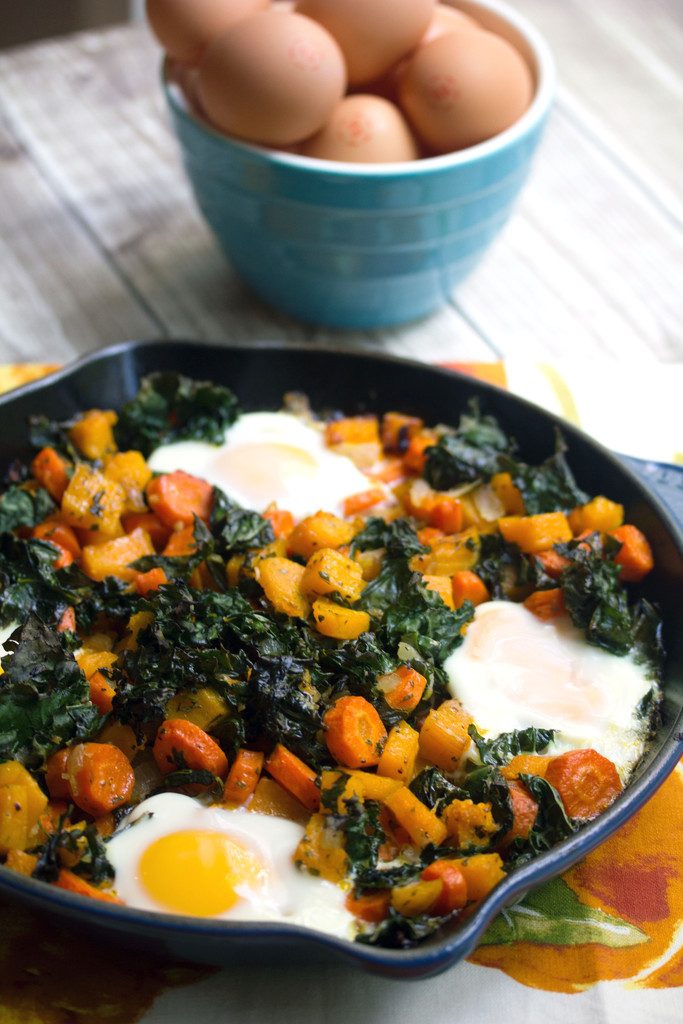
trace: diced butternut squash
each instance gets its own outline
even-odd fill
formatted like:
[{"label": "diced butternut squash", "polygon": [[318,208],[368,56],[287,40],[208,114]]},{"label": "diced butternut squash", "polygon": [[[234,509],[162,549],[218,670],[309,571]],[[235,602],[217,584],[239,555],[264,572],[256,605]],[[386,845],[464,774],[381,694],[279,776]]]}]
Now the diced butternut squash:
[{"label": "diced butternut squash", "polygon": [[511,761],[500,769],[502,776],[508,780],[518,778],[519,774],[524,774],[545,777],[548,767],[552,758],[549,756],[530,754],[519,754],[512,758]]},{"label": "diced butternut squash", "polygon": [[454,608],[459,608],[467,601],[476,606],[489,600],[490,595],[484,582],[477,574],[469,570],[462,570],[452,575],[451,584]]},{"label": "diced butternut squash", "polygon": [[381,776],[372,772],[357,770],[350,770],[347,774],[354,783],[362,799],[384,802],[388,796],[399,788],[401,783],[392,778]]},{"label": "diced butternut squash", "polygon": [[505,878],[505,873],[500,855],[496,853],[488,853],[484,854],[477,854],[463,859],[459,859],[455,861],[466,879],[468,900],[477,901],[482,899],[501,881]]},{"label": "diced butternut squash", "polygon": [[287,539],[287,550],[292,554],[300,556],[307,560],[318,550],[325,548],[331,548],[336,549],[350,542],[354,535],[355,529],[352,524],[330,513],[320,511],[302,520],[294,529]]},{"label": "diced butternut squash", "polygon": [[400,721],[390,731],[377,767],[377,774],[402,782],[407,785],[413,778],[419,743],[419,734],[406,721]]},{"label": "diced butternut squash", "polygon": [[23,786],[26,792],[25,798],[30,827],[34,826],[47,807],[47,797],[29,771],[19,761],[13,760],[0,764],[0,786],[17,784]]},{"label": "diced butternut squash", "polygon": [[428,553],[415,556],[411,559],[410,565],[411,569],[430,575],[453,576],[456,572],[474,568],[479,558],[480,545],[479,532],[475,529],[467,529],[458,534],[441,538],[435,540]]},{"label": "diced butternut squash", "polygon": [[136,575],[136,570],[132,567],[133,563],[144,556],[153,555],[155,551],[149,535],[141,527],[131,533],[99,545],[88,545],[82,549],[81,564],[84,572],[93,580],[101,581],[110,575],[126,581],[132,581]]},{"label": "diced butternut squash", "polygon": [[327,445],[332,447],[341,444],[357,444],[373,442],[379,442],[379,423],[377,417],[373,415],[360,415],[338,419],[327,423],[325,430],[325,440]]},{"label": "diced butternut squash", "polygon": [[307,618],[310,612],[310,604],[302,589],[303,579],[306,571],[304,567],[287,558],[273,557],[260,560],[255,570],[256,578],[262,587],[266,596],[276,610],[292,617]]},{"label": "diced butternut squash", "polygon": [[473,803],[471,799],[453,801],[443,810],[442,817],[448,831],[448,835],[453,838],[457,846],[465,848],[487,847],[490,843],[493,836],[500,830],[493,818],[490,803]]},{"label": "diced butternut squash", "polygon": [[127,451],[117,453],[108,459],[104,473],[105,477],[118,483],[124,490],[126,496],[125,505],[125,512],[142,513],[146,512],[147,507],[144,495],[145,489],[152,477],[152,472],[143,455],[138,451]]},{"label": "diced butternut squash", "polygon": [[113,428],[118,418],[114,411],[93,409],[83,414],[72,427],[69,432],[70,439],[85,457],[92,460],[103,460],[108,456],[116,452],[117,448],[113,433]]},{"label": "diced butternut squash", "polygon": [[381,548],[364,551],[356,551],[353,557],[360,567],[363,580],[369,582],[376,578],[379,574],[384,556],[384,549]]},{"label": "diced butternut squash", "polygon": [[75,659],[87,679],[96,672],[103,669],[108,670],[117,661],[117,654],[112,652],[113,642],[111,637],[105,633],[98,633],[85,638],[82,647],[75,652]]},{"label": "diced butternut squash", "polygon": [[106,478],[102,472],[82,463],[77,465],[62,498],[62,515],[66,522],[73,527],[89,530],[96,530],[102,537],[113,537],[121,528],[120,518],[125,506],[125,492],[118,482]]},{"label": "diced butternut squash", "polygon": [[423,421],[419,418],[392,411],[384,414],[381,425],[381,439],[384,450],[388,453],[403,454],[407,449],[411,439],[419,433],[423,426]]},{"label": "diced butternut squash", "polygon": [[357,601],[363,589],[362,568],[357,562],[334,549],[324,548],[315,552],[308,561],[302,580],[302,589],[309,599],[336,593],[346,600],[352,602]]},{"label": "diced butternut squash", "polygon": [[510,516],[500,518],[498,522],[499,529],[506,541],[517,544],[523,552],[532,554],[546,550],[556,544],[572,540],[572,531],[565,514],[561,512],[552,512],[529,516]]},{"label": "diced butternut squash", "polygon": [[5,865],[7,868],[27,877],[31,877],[37,865],[38,857],[16,849],[11,849],[8,853],[6,858]]},{"label": "diced butternut squash", "polygon": [[123,638],[117,646],[117,651],[128,650],[137,650],[138,644],[138,636],[140,632],[148,627],[154,619],[154,614],[150,611],[142,611],[131,614],[126,627],[126,632]]},{"label": "diced butternut squash", "polygon": [[616,529],[623,524],[624,512],[623,506],[603,496],[597,496],[585,505],[577,507],[568,515],[569,523],[575,537],[586,531],[593,532],[608,532]]},{"label": "diced butternut squash", "polygon": [[429,844],[440,845],[446,837],[447,833],[446,827],[436,814],[418,799],[407,787],[403,786],[387,797],[385,803],[398,823],[408,834],[412,842],[421,849]]},{"label": "diced butternut squash", "polygon": [[41,486],[46,489],[55,502],[60,503],[69,481],[70,464],[52,447],[45,447],[36,455],[31,464],[31,472]]},{"label": "diced butternut squash", "polygon": [[468,728],[472,720],[457,701],[449,700],[429,712],[420,731],[419,742],[419,752],[423,759],[447,772],[451,772],[457,768],[461,757],[470,742]]},{"label": "diced butternut squash", "polygon": [[403,457],[403,466],[406,472],[421,476],[425,468],[426,462],[426,453],[427,449],[434,446],[437,442],[437,437],[432,431],[424,430],[412,436]]},{"label": "diced butternut squash", "polygon": [[262,775],[257,784],[253,795],[248,805],[248,811],[283,818],[303,825],[309,820],[310,812],[293,796],[274,780]]},{"label": "diced butternut squash", "polygon": [[313,602],[313,616],[318,632],[326,636],[341,640],[354,639],[364,632],[368,631],[370,624],[370,617],[367,612],[345,608],[326,598],[321,598]]},{"label": "diced butternut squash", "polygon": [[169,700],[166,706],[166,718],[181,718],[189,721],[206,731],[210,731],[213,725],[228,714],[229,706],[226,700],[218,693],[209,687],[203,687],[195,691],[181,691]]},{"label": "diced butternut squash", "polygon": [[525,505],[520,491],[513,482],[510,474],[506,472],[502,472],[494,475],[490,482],[491,486],[497,495],[503,506],[506,516],[515,515],[523,516],[525,512]]},{"label": "diced butternut squash", "polygon": [[88,679],[91,700],[103,716],[112,712],[113,700],[116,694],[116,690],[102,672],[98,670],[92,674]]},{"label": "diced butternut squash", "polygon": [[294,860],[297,865],[326,880],[335,883],[340,883],[347,877],[348,859],[343,843],[343,834],[329,825],[327,816],[319,812],[312,815],[306,827],[306,831],[295,851]]},{"label": "diced butternut squash", "polygon": [[446,606],[454,610],[454,603],[451,580],[450,576],[423,574],[422,581],[428,589],[438,594]]},{"label": "diced butternut squash", "polygon": [[29,844],[28,836],[31,826],[29,820],[26,793],[26,788],[20,784],[11,784],[0,787],[0,854],[5,854],[12,849],[25,850]]},{"label": "diced butternut squash", "polygon": [[116,720],[110,720],[100,732],[97,738],[99,743],[108,743],[118,748],[131,761],[144,746],[137,741],[134,731],[131,726],[122,723]]},{"label": "diced butternut squash", "polygon": [[405,917],[415,917],[427,913],[436,902],[441,894],[443,884],[440,879],[426,880],[421,879],[404,885],[394,887],[391,892],[391,904],[394,910]]}]

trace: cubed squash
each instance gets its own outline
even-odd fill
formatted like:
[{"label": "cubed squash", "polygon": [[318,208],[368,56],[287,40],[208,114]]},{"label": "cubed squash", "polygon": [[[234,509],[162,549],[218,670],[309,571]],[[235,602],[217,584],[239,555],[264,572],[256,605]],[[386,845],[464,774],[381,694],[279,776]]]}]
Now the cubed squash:
[{"label": "cubed squash", "polygon": [[377,767],[377,774],[406,784],[410,783],[414,775],[415,764],[418,753],[419,733],[406,722],[401,720],[390,731]]},{"label": "cubed squash", "polygon": [[556,544],[566,542],[572,539],[572,531],[565,514],[561,512],[552,512],[529,516],[513,516],[503,517],[498,520],[498,528],[506,541],[517,544],[524,553],[532,554],[546,550]]},{"label": "cubed squash", "polygon": [[423,426],[423,421],[416,417],[409,416],[399,412],[391,411],[384,414],[381,426],[381,441],[386,452],[396,454],[404,454],[412,438],[418,434]]},{"label": "cubed squash", "polygon": [[435,539],[428,553],[415,556],[411,559],[410,566],[413,571],[418,571],[428,575],[445,576],[453,576],[456,572],[473,568],[479,560],[480,538],[479,531],[475,529],[467,529],[458,534]]},{"label": "cubed squash", "polygon": [[308,561],[302,580],[302,589],[309,599],[336,593],[347,601],[354,602],[359,599],[364,585],[361,566],[354,560],[332,548],[324,548],[315,552]]},{"label": "cubed squash", "polygon": [[336,549],[350,542],[354,535],[355,529],[352,524],[328,512],[320,511],[302,520],[294,529],[287,539],[287,548],[288,552],[308,560],[315,551],[324,548],[331,548]]},{"label": "cubed squash", "polygon": [[0,764],[0,786],[9,785],[20,785],[24,787],[26,794],[25,798],[30,829],[34,827],[40,817],[44,812],[47,806],[48,799],[36,781],[26,768],[19,761],[13,760]]},{"label": "cubed squash", "polygon": [[429,712],[420,730],[419,743],[419,752],[423,759],[447,772],[451,772],[457,768],[461,757],[470,742],[468,730],[472,720],[457,701],[449,700]]},{"label": "cubed squash", "polygon": [[144,493],[147,486],[152,477],[152,472],[143,455],[138,451],[117,452],[107,461],[104,473],[105,477],[117,483],[125,490],[125,512],[145,513],[147,509]]},{"label": "cubed squash", "polygon": [[209,687],[202,687],[195,691],[181,691],[169,700],[166,706],[166,718],[181,718],[191,722],[208,732],[211,726],[228,714],[229,706],[226,700],[218,693]]},{"label": "cubed squash", "polygon": [[447,828],[449,837],[452,837],[458,847],[467,848],[484,848],[489,846],[494,835],[499,831],[499,827],[492,817],[491,805],[487,803],[475,803],[469,799],[452,801],[443,811],[442,818]]},{"label": "cubed squash", "polygon": [[293,821],[299,824],[306,824],[311,814],[300,802],[273,779],[262,774],[257,784],[253,795],[248,804],[248,811],[278,817]]},{"label": "cubed squash", "polygon": [[421,849],[430,843],[438,846],[443,842],[447,834],[446,827],[433,811],[420,801],[406,786],[402,787],[386,797],[385,804],[401,827],[405,829],[414,845]]},{"label": "cubed squash", "polygon": [[506,472],[502,472],[494,475],[490,482],[491,486],[500,500],[505,510],[505,515],[524,515],[525,511],[524,501],[521,493],[513,482],[510,474]]},{"label": "cubed squash", "polygon": [[592,532],[598,531],[607,532],[617,529],[623,524],[624,514],[623,506],[602,496],[597,496],[588,503],[573,510],[568,517],[570,526],[575,537],[587,531]]},{"label": "cubed squash", "polygon": [[152,623],[154,616],[151,611],[140,611],[132,614],[128,621],[124,637],[117,646],[117,651],[128,650],[137,650],[138,642],[138,635]]},{"label": "cubed squash", "polygon": [[424,574],[422,577],[423,584],[430,590],[438,594],[442,600],[449,608],[454,609],[454,600],[452,590],[451,578],[447,576]]},{"label": "cubed squash", "polygon": [[110,575],[126,581],[133,581],[137,571],[132,567],[134,562],[143,557],[155,554],[155,549],[149,536],[143,528],[137,528],[131,533],[99,545],[88,545],[83,548],[81,559],[82,570],[93,580],[101,581]]},{"label": "cubed squash", "polygon": [[111,537],[121,530],[120,516],[124,509],[126,497],[125,492],[118,482],[106,478],[103,473],[81,462],[77,465],[62,498],[62,514],[65,521],[71,526],[88,530],[96,530],[100,536]]},{"label": "cubed squash", "polygon": [[354,639],[370,628],[370,617],[368,613],[363,611],[345,608],[326,598],[319,598],[313,602],[313,616],[318,632],[326,636],[340,640],[347,640]]},{"label": "cubed squash", "polygon": [[335,883],[340,883],[347,877],[348,859],[343,843],[343,833],[329,825],[327,816],[321,813],[315,813],[311,817],[306,827],[305,833],[295,851],[294,860],[297,865],[326,880]]},{"label": "cubed squash", "polygon": [[477,901],[482,899],[501,881],[505,878],[505,872],[500,854],[494,853],[487,853],[485,854],[478,854],[462,859],[458,859],[454,861],[462,872],[466,880],[468,901]]},{"label": "cubed squash", "polygon": [[260,560],[255,568],[255,576],[275,610],[292,617],[307,618],[310,612],[310,604],[303,592],[302,585],[306,568],[289,559],[278,557],[271,557]]},{"label": "cubed squash", "polygon": [[440,896],[444,884],[440,879],[428,880],[421,880],[394,887],[391,891],[391,905],[395,911],[405,917],[416,917],[428,912]]},{"label": "cubed squash", "polygon": [[115,412],[111,410],[103,410],[93,409],[83,414],[70,429],[69,435],[72,442],[86,458],[93,460],[103,460],[118,450],[114,437],[113,428],[118,418]]},{"label": "cubed squash", "polygon": [[29,833],[31,826],[29,819],[26,789],[23,785],[14,783],[0,787],[0,854],[6,854],[12,849],[25,850],[29,844]]}]

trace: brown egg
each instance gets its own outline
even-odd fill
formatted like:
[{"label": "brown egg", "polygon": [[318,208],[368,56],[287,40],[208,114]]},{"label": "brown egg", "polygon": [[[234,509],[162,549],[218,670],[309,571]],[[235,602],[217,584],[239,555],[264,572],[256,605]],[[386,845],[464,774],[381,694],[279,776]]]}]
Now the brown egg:
[{"label": "brown egg", "polygon": [[369,83],[383,76],[389,69],[418,44],[428,26],[435,7],[435,0],[298,0],[295,10],[316,20],[332,34],[340,45],[347,63],[349,84],[356,86]]},{"label": "brown egg", "polygon": [[204,110],[213,124],[227,133],[251,141],[273,146],[290,145],[310,136],[322,127],[345,92],[346,74],[342,53],[334,39],[317,23],[299,14],[268,10],[241,21],[209,45],[199,68],[198,94]]},{"label": "brown egg", "polygon": [[482,30],[482,26],[472,17],[463,11],[444,3],[437,3],[431,20],[421,41],[423,45],[449,32],[466,27]]},{"label": "brown egg", "polygon": [[533,84],[529,69],[519,53],[505,39],[486,31],[472,31],[468,28],[446,34],[419,48],[407,63],[401,74],[398,89],[401,106],[416,134],[434,153],[445,153],[481,142],[508,128],[525,112],[533,97]]},{"label": "brown egg", "polygon": [[269,0],[146,0],[147,17],[153,32],[168,55],[186,64],[196,64],[208,43],[241,19],[269,7]]},{"label": "brown egg", "polygon": [[399,162],[417,159],[419,154],[417,144],[403,115],[395,105],[381,97],[367,94],[357,94],[343,98],[333,112],[329,121],[318,133],[301,145],[300,152],[304,155],[328,160],[365,163]]}]

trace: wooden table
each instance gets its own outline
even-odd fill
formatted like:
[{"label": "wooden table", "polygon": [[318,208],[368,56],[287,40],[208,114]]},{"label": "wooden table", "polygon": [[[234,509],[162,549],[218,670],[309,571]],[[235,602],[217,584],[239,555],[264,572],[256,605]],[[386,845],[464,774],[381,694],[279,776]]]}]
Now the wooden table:
[{"label": "wooden table", "polygon": [[598,355],[670,362],[683,359],[683,282],[682,277],[683,167],[683,19],[679,0],[562,0],[518,0],[516,6],[538,22],[556,52],[561,77],[558,101],[531,179],[515,217],[482,263],[440,313],[416,325],[392,331],[345,333],[308,329],[259,305],[236,279],[195,208],[167,122],[158,81],[158,53],[144,26],[131,26],[51,41],[0,54],[0,360],[64,360],[119,339],[163,336],[214,339],[269,337],[387,348],[429,359],[584,359]]}]

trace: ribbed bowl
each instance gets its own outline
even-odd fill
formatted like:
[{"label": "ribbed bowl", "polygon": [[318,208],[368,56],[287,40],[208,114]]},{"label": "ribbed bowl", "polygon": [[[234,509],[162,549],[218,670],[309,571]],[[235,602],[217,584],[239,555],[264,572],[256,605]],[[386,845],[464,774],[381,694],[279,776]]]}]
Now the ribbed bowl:
[{"label": "ribbed bowl", "polygon": [[514,44],[531,68],[536,92],[530,108],[511,128],[483,143],[451,154],[405,163],[365,165],[325,161],[253,146],[222,136],[189,110],[164,73],[166,96],[185,165],[199,207],[236,270],[261,298],[275,307],[308,322],[344,328],[374,328],[417,319],[445,304],[455,286],[470,272],[505,223],[527,175],[551,104],[554,88],[554,66],[548,47],[533,26],[509,6],[496,0],[460,0],[456,5]]}]

